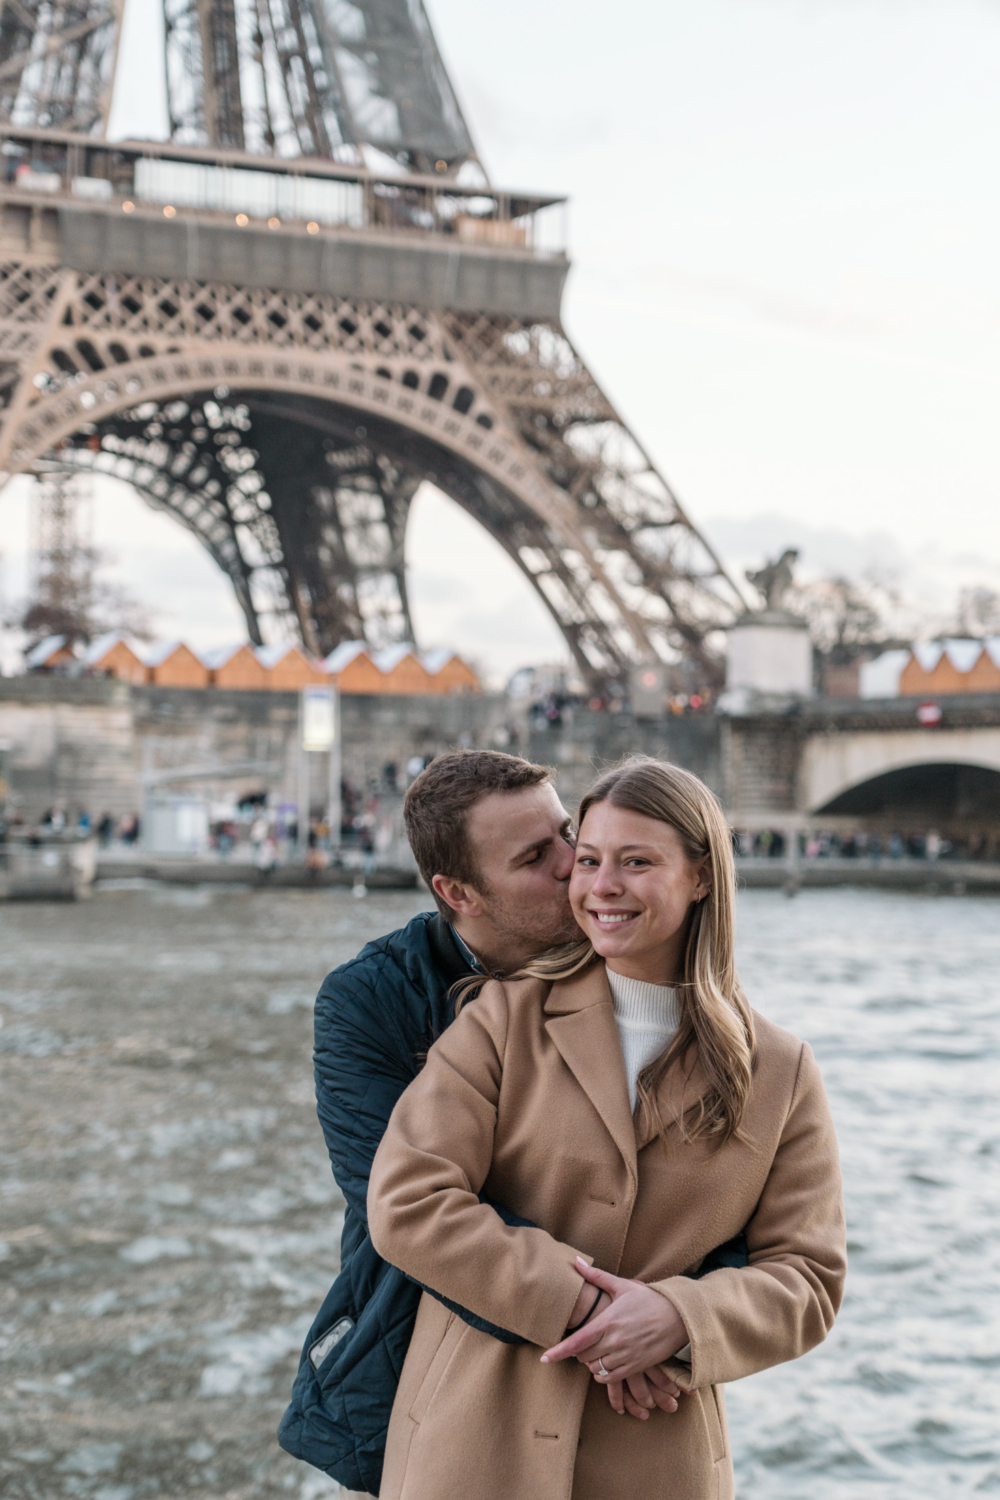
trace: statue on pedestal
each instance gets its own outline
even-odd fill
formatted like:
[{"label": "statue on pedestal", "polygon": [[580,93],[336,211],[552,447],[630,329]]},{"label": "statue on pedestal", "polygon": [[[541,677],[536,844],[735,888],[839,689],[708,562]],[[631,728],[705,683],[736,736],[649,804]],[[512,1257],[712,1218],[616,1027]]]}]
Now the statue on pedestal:
[{"label": "statue on pedestal", "polygon": [[758,570],[747,570],[745,577],[760,593],[762,605],[741,615],[729,632],[726,689],[718,701],[719,711],[736,714],[766,711],[786,711],[789,703],[813,694],[813,653],[807,622],[785,606],[794,583],[793,566],[799,556],[797,549],[786,549],[776,561],[770,561]]},{"label": "statue on pedestal", "polygon": [[745,576],[763,597],[765,611],[783,611],[784,601],[793,584],[793,564],[797,561],[799,554],[797,549],[786,549],[780,558],[767,564],[758,571],[746,570]]}]

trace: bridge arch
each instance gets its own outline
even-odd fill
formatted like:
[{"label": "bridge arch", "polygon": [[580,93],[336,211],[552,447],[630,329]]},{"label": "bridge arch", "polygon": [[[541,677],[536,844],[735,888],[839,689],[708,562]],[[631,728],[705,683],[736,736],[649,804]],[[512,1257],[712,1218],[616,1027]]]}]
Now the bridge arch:
[{"label": "bridge arch", "polygon": [[905,829],[911,825],[980,832],[1000,829],[1000,769],[968,763],[930,761],[890,770],[848,789],[816,811],[819,815],[852,816]]},{"label": "bridge arch", "polygon": [[[1000,788],[1000,725],[965,728],[946,728],[871,730],[813,735],[804,746],[800,772],[801,805],[811,814],[875,817],[888,817],[921,803],[938,808],[939,814],[961,819],[980,815],[961,808],[978,808],[980,813],[992,817],[996,790]],[[994,820],[1000,821],[1000,804]]]}]

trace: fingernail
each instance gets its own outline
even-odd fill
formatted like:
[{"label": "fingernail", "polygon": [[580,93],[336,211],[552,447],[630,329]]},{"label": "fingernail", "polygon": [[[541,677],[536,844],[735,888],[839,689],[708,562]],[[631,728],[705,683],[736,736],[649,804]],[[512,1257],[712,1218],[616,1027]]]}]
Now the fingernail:
[{"label": "fingernail", "polygon": [[585,1259],[581,1256],[577,1256],[576,1259],[578,1264],[584,1265],[588,1264]]},{"label": "fingernail", "polygon": [[548,1355],[542,1355],[540,1362],[543,1363],[549,1363]]}]

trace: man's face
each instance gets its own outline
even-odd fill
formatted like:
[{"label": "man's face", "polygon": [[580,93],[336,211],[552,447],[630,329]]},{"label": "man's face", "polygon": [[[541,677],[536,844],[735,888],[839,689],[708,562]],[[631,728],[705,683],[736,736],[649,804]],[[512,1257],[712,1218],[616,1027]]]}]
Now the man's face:
[{"label": "man's face", "polygon": [[575,857],[570,837],[570,820],[550,782],[508,793],[489,793],[473,805],[467,816],[466,831],[478,873],[474,884],[483,911],[511,956],[525,957],[581,936],[569,906],[568,885]]}]

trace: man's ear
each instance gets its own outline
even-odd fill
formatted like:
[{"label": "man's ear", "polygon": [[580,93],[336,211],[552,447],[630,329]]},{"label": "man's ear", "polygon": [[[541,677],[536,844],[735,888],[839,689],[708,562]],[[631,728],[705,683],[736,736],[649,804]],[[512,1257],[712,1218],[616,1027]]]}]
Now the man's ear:
[{"label": "man's ear", "polygon": [[445,875],[437,874],[432,877],[431,886],[434,893],[439,897],[459,916],[470,918],[482,916],[484,912],[481,898],[474,888],[466,883]]}]

